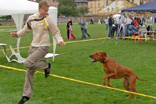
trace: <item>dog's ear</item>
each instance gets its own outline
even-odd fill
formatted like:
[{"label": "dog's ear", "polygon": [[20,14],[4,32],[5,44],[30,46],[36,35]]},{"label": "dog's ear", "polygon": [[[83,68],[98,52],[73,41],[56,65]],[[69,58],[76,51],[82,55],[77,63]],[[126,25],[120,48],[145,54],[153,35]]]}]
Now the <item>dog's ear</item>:
[{"label": "dog's ear", "polygon": [[102,56],[107,56],[106,52],[102,52]]}]

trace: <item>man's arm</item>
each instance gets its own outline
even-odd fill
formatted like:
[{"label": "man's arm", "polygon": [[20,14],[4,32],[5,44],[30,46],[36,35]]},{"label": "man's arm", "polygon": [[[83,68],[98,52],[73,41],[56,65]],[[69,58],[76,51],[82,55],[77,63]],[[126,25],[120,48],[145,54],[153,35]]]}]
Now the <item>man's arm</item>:
[{"label": "man's arm", "polygon": [[48,28],[52,34],[54,38],[55,38],[59,45],[63,46],[64,45],[65,45],[64,41],[61,35],[60,31],[56,25],[54,23],[50,17],[47,17],[48,23],[49,24]]}]

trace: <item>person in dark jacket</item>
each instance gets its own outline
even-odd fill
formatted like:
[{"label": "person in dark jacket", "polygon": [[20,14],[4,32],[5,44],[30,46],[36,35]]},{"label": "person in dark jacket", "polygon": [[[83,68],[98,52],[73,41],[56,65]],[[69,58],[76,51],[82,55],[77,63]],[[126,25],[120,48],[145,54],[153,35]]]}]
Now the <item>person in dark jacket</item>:
[{"label": "person in dark jacket", "polygon": [[109,32],[108,37],[112,37],[113,35],[112,26],[114,22],[113,19],[113,14],[111,14],[108,20],[109,30]]},{"label": "person in dark jacket", "polygon": [[70,17],[67,23],[67,37],[69,41],[69,32],[70,24],[72,27],[72,19]]}]

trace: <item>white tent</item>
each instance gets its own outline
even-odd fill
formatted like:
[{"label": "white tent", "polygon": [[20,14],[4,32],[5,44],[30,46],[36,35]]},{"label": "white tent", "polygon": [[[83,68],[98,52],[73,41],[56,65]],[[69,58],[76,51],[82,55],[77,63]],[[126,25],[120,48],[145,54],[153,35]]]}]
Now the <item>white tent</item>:
[{"label": "white tent", "polygon": [[[1,3],[0,10],[0,16],[2,16],[11,15],[14,20],[14,21],[16,25],[17,31],[18,31],[22,28],[24,16],[26,14],[33,14],[37,12],[38,12],[38,3],[25,0],[0,0],[0,5]],[[56,25],[57,25],[57,8],[55,7],[50,7],[49,10],[49,15],[53,20]],[[55,55],[56,43],[56,42],[53,38],[53,52]],[[21,54],[20,53],[19,50],[20,38],[17,41],[17,53]],[[54,58],[53,56],[53,60],[54,62]]]}]

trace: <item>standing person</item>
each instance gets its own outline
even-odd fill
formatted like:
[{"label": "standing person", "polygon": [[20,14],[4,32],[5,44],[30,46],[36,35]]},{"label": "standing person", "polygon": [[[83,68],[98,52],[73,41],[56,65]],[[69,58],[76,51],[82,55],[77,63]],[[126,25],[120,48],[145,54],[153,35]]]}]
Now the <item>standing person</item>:
[{"label": "standing person", "polygon": [[98,24],[101,24],[101,19],[98,19]]},{"label": "standing person", "polygon": [[71,36],[73,39],[74,41],[75,39],[75,37],[72,32],[72,26],[70,22],[69,24],[69,39],[67,40],[71,40]]},{"label": "standing person", "polygon": [[33,85],[33,76],[36,70],[39,69],[44,69],[45,74],[45,78],[47,78],[48,77],[50,73],[51,65],[47,60],[39,60],[42,58],[47,54],[50,46],[49,32],[51,32],[58,43],[59,45],[64,46],[65,44],[61,36],[60,31],[55,25],[52,20],[50,16],[48,16],[49,5],[48,4],[46,1],[40,1],[39,4],[38,13],[32,15],[28,17],[27,23],[25,25],[21,30],[16,33],[10,32],[12,33],[10,33],[12,37],[21,37],[26,34],[31,30],[33,31],[33,39],[31,44],[31,48],[29,50],[29,55],[24,63],[24,65],[27,69],[26,72],[25,83],[22,98],[19,102],[18,104],[23,104],[27,101],[32,97]]},{"label": "standing person", "polygon": [[129,15],[125,20],[125,25],[123,37],[128,36],[128,34],[129,24],[130,26],[132,21]]},{"label": "standing person", "polygon": [[137,15],[136,19],[139,25],[142,25],[141,20],[139,15]]},{"label": "standing person", "polygon": [[109,32],[108,37],[112,37],[113,35],[113,31],[112,26],[114,22],[113,18],[113,14],[111,14],[108,20],[109,30]]},{"label": "standing person", "polygon": [[87,33],[88,23],[86,21],[85,28],[85,32],[88,36],[90,39],[90,35],[91,34]]},{"label": "standing person", "polygon": [[[148,16],[145,22],[145,24],[147,31],[148,31],[152,30],[152,26],[153,24],[151,18],[150,20],[150,16]],[[146,34],[149,35],[149,33]]]},{"label": "standing person", "polygon": [[106,28],[107,31],[109,26],[108,23],[108,18],[105,18],[104,20]]},{"label": "standing person", "polygon": [[69,28],[70,26],[69,25],[70,23],[72,27],[72,20],[73,19],[69,18],[67,24],[67,37],[69,41]]},{"label": "standing person", "polygon": [[79,19],[80,28],[81,26],[82,35],[81,39],[86,39],[85,32],[85,28],[86,20],[85,20],[83,15],[82,14],[80,21]]},{"label": "standing person", "polygon": [[91,19],[91,23],[89,24],[94,24],[94,21],[92,17]]},{"label": "standing person", "polygon": [[72,33],[72,18],[69,18],[69,19],[67,23],[67,36],[68,40],[70,40],[72,35],[73,39],[75,39],[74,35]]}]

